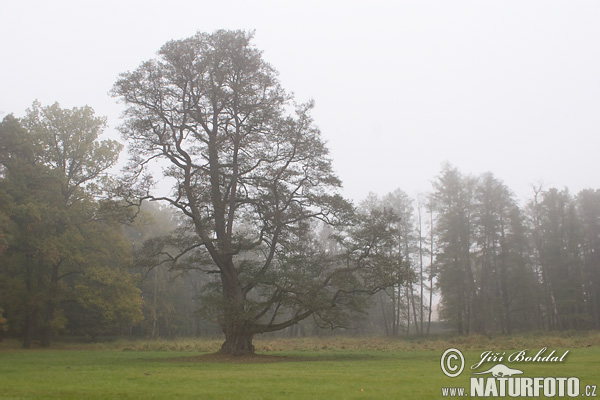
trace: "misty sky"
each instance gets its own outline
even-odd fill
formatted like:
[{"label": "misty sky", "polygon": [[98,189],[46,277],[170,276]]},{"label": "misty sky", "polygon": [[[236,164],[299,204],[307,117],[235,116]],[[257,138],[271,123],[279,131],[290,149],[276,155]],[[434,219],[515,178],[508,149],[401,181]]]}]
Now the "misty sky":
[{"label": "misty sky", "polygon": [[465,173],[476,174],[491,171],[514,191],[520,200],[530,196],[532,184],[569,188],[573,193],[585,188],[599,188],[600,140],[600,1],[416,1],[297,1],[93,1],[6,1],[1,4],[0,43],[3,56],[0,65],[0,117],[12,112],[20,117],[36,98],[46,106],[58,100],[62,107],[89,105],[110,119],[107,133],[115,138],[122,106],[107,94],[120,73],[133,69],[149,58],[168,40],[190,37],[197,31],[213,31],[220,28],[256,30],[255,45],[264,51],[264,58],[280,72],[281,84],[301,102],[315,99],[315,119],[330,147],[335,167],[344,184],[343,194],[359,202],[370,190],[382,195],[399,187],[412,196],[427,191],[446,160]]}]

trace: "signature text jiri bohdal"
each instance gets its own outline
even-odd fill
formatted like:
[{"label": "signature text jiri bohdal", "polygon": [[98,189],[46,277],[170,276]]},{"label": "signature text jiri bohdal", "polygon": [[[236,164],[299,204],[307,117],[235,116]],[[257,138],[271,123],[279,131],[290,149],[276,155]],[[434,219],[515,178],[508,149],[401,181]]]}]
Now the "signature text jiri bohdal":
[{"label": "signature text jiri bohdal", "polygon": [[551,362],[555,363],[562,362],[570,350],[565,350],[563,354],[557,353],[555,349],[548,353],[548,349],[545,347],[535,353],[529,349],[517,351],[509,354],[505,352],[498,352],[486,351],[481,354],[481,358],[479,362],[471,366],[471,369],[475,369],[485,362],[501,362],[505,361],[512,362]]}]

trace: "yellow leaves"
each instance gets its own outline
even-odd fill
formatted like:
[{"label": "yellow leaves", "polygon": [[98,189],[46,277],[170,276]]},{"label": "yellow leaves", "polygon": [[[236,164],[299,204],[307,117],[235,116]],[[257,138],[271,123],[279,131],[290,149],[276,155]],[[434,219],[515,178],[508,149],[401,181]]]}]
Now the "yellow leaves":
[{"label": "yellow leaves", "polygon": [[60,310],[55,310],[55,313],[54,317],[50,322],[50,327],[52,331],[56,332],[64,330],[65,326],[66,326],[68,321],[62,310],[58,309]]},{"label": "yellow leaves", "polygon": [[122,320],[131,323],[135,323],[143,320],[143,315],[141,310],[143,301],[140,295],[141,291],[135,286],[134,276],[124,271],[103,266],[94,268],[87,271],[85,275],[74,287],[74,292],[76,300],[87,310],[93,310],[100,313],[105,320],[112,321]]}]

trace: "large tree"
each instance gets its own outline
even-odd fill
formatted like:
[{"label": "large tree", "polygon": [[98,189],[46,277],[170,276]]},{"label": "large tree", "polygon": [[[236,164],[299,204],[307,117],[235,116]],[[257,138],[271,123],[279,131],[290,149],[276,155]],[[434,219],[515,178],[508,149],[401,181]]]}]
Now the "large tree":
[{"label": "large tree", "polygon": [[56,240],[59,235],[57,222],[62,220],[66,217],[61,206],[60,177],[45,166],[36,163],[37,153],[27,130],[23,128],[17,119],[9,114],[0,125],[0,165],[2,172],[0,183],[0,214],[3,218],[0,230],[5,247],[0,255],[0,301],[6,309],[8,318],[13,329],[18,325],[23,325],[22,332],[25,347],[30,347],[38,326],[48,300],[47,293],[49,277],[46,266],[48,259],[53,258]]},{"label": "large tree", "polygon": [[514,327],[519,328],[526,326],[535,320],[535,309],[534,302],[536,285],[533,275],[527,265],[528,241],[524,229],[524,218],[508,188],[490,173],[479,176],[474,192],[474,260],[475,276],[480,304],[478,309],[481,314],[478,319],[480,325],[477,330],[482,334],[497,331],[510,334]]},{"label": "large tree", "polygon": [[536,315],[535,299],[537,286],[535,277],[528,265],[529,250],[523,215],[507,187],[490,173],[475,177],[465,177],[456,168],[445,166],[438,180],[434,183],[435,191],[432,195],[433,205],[437,214],[437,232],[438,252],[436,262],[439,272],[438,283],[442,296],[442,317],[456,324],[459,333],[470,333],[489,334],[493,332],[511,333],[514,329],[531,328]]},{"label": "large tree", "polygon": [[469,334],[472,328],[477,326],[478,309],[479,305],[471,250],[473,233],[473,193],[474,179],[464,176],[455,168],[447,164],[443,169],[438,179],[433,185],[435,189],[431,197],[437,214],[437,229],[438,254],[436,258],[436,262],[439,272],[438,284],[442,295],[442,318],[454,322],[460,334]]},{"label": "large tree", "polygon": [[0,125],[0,229],[2,236],[0,258],[0,303],[7,302],[4,307],[14,334],[22,334],[24,347],[30,347],[34,338],[39,335],[42,345],[49,346],[55,333],[69,322],[65,312],[65,304],[78,304],[81,310],[74,318],[95,313],[96,318],[88,318],[90,325],[118,319],[124,324],[141,318],[141,300],[134,282],[125,268],[131,255],[130,248],[123,239],[120,225],[107,210],[106,202],[100,202],[95,198],[107,170],[116,162],[121,146],[114,140],[98,140],[105,120],[96,116],[90,107],[63,109],[56,104],[45,108],[36,102],[21,122],[9,115]]},{"label": "large tree", "polygon": [[586,329],[594,327],[594,321],[598,318],[593,311],[597,304],[594,299],[598,292],[597,283],[597,266],[594,262],[594,247],[597,240],[597,227],[598,222],[597,205],[593,204],[593,191],[582,191],[577,200],[565,189],[560,191],[554,187],[546,191],[536,190],[534,199],[528,204],[535,245],[534,261],[543,291],[541,307],[546,327],[550,329]]},{"label": "large tree", "polygon": [[[318,245],[313,234],[320,224],[333,225],[340,224],[352,208],[335,192],[341,183],[333,172],[327,149],[309,114],[312,104],[296,105],[280,85],[275,69],[263,60],[262,53],[251,44],[252,34],[239,31],[218,31],[211,34],[199,33],[187,39],[168,42],[160,49],[158,57],[143,63],[136,70],[121,74],[112,91],[127,104],[122,131],[129,144],[131,156],[127,183],[128,196],[163,201],[178,209],[186,223],[178,240],[153,241],[147,250],[174,264],[187,262],[187,268],[200,268],[218,277],[212,297],[218,311],[215,315],[225,335],[222,353],[238,355],[254,353],[252,338],[257,334],[286,328],[310,316],[335,326],[347,311],[361,308],[354,294],[377,290],[383,283],[374,277],[380,272],[369,263],[369,251],[340,235],[340,240],[355,251],[344,259],[336,258]],[[162,168],[163,182],[173,184],[170,192],[153,183],[152,175]]]}]

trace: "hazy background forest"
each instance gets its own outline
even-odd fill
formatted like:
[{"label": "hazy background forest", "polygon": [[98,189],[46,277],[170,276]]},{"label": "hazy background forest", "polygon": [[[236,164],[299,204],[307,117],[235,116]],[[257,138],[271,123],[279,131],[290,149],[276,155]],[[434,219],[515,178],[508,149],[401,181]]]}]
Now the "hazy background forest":
[{"label": "hazy background forest", "polygon": [[[401,286],[390,288],[373,296],[368,313],[340,332],[351,335],[375,334],[392,336],[437,333],[483,334],[490,335],[532,331],[599,329],[600,286],[600,191],[589,189],[573,195],[565,188],[533,188],[530,202],[519,205],[510,190],[490,173],[475,177],[465,175],[448,164],[434,181],[434,191],[412,198],[399,188],[383,196],[372,194],[357,206],[364,212],[373,209],[393,209],[402,219],[396,226],[401,239],[397,244],[412,278]],[[145,301],[143,321],[134,328],[134,333],[151,337],[164,336],[219,334],[218,329],[195,314],[192,305],[205,278],[203,274],[173,271],[161,266],[147,274],[141,287]],[[127,236],[135,241],[155,235],[159,229],[177,229],[177,218],[172,212],[147,202],[143,209],[148,214],[149,222],[127,230]],[[283,335],[326,335],[331,333],[309,320],[289,328]]]},{"label": "hazy background forest", "polygon": [[[180,213],[157,202],[143,202],[136,216],[100,196],[99,185],[105,171],[115,163],[122,146],[113,140],[97,140],[105,122],[88,107],[65,110],[56,105],[44,107],[35,102],[21,121],[8,115],[0,126],[1,147],[0,268],[0,331],[3,337],[20,337],[29,346],[35,339],[47,344],[57,335],[75,339],[93,340],[118,337],[166,338],[220,335],[219,327],[211,318],[210,299],[205,297],[205,289],[215,281],[191,259],[177,264],[150,261],[147,256],[152,240],[175,232],[183,227]],[[432,181],[433,190],[413,198],[399,188],[383,196],[372,194],[357,205],[358,212],[368,216],[374,211],[391,211],[399,217],[391,226],[398,236],[384,249],[398,260],[396,267],[406,279],[401,284],[392,285],[369,298],[369,308],[337,331],[347,335],[426,335],[439,332],[490,335],[535,331],[599,329],[600,318],[600,191],[591,189],[572,194],[566,189],[533,187],[530,201],[520,205],[508,187],[491,173],[475,176],[466,175],[446,164]],[[295,336],[332,334],[311,318],[294,325],[277,334]],[[331,230],[323,227],[317,232],[321,246],[336,249]]]},{"label": "hazy background forest", "polygon": [[[0,254],[0,338],[19,338],[27,348],[37,343],[47,346],[57,339],[90,341],[118,338],[222,337],[223,329],[220,272],[228,266],[217,264],[233,254],[248,309],[265,327],[252,333],[285,336],[326,335],[495,335],[537,331],[599,330],[600,326],[600,199],[597,150],[600,57],[593,50],[600,35],[598,2],[531,1],[514,4],[467,2],[309,2],[304,4],[232,1],[225,4],[175,2],[170,8],[159,2],[111,2],[90,6],[66,0],[55,2],[16,2],[5,5],[6,19],[0,30],[10,62],[0,64]],[[197,109],[179,111],[191,104],[178,86],[197,65],[189,60],[227,60],[200,77],[239,77],[250,68],[242,87],[220,92],[195,81],[216,124],[205,124]],[[244,143],[242,168],[259,158],[273,162],[233,185],[239,144]],[[195,32],[215,32],[219,29],[246,29],[215,34],[213,47],[185,48]],[[217,175],[200,177],[211,149],[227,161]],[[178,152],[176,127],[181,128],[194,162]],[[283,220],[277,212],[282,196],[298,206]],[[230,105],[244,98],[242,111],[219,108],[215,97]],[[222,147],[208,145],[219,129],[225,131]],[[210,257],[196,249],[222,240]],[[264,141],[251,135],[268,130],[278,134]],[[329,292],[319,290],[317,278],[334,284]],[[171,130],[172,138],[161,137],[160,120]],[[220,239],[218,211],[229,237]],[[333,279],[340,264],[352,273]],[[239,199],[245,209],[237,212],[230,198]],[[150,166],[161,157],[172,164]],[[272,260],[278,274],[266,274]],[[269,102],[253,101],[266,92]],[[253,140],[240,141],[239,130]]]}]

